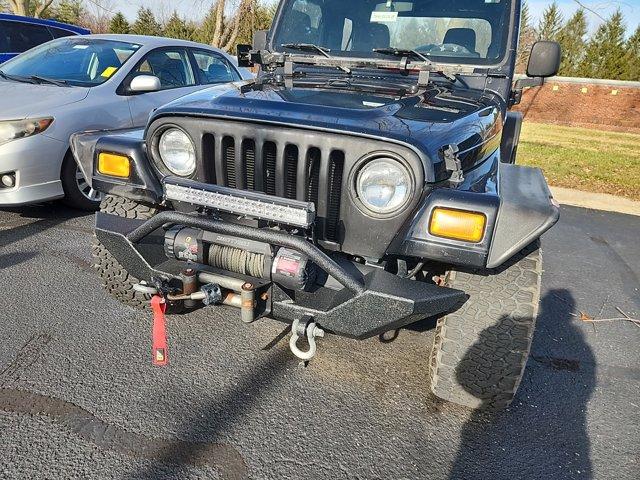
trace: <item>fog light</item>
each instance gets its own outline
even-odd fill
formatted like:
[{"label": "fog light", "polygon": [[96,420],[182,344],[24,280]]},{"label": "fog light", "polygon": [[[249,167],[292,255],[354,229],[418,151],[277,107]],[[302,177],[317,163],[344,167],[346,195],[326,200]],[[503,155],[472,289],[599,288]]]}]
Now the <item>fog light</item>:
[{"label": "fog light", "polygon": [[1,182],[3,186],[7,188],[11,188],[15,186],[15,174],[3,174],[1,178]]},{"label": "fog light", "polygon": [[121,155],[102,152],[98,156],[98,172],[105,175],[123,178],[128,178],[130,175],[130,161],[128,157]]},{"label": "fog light", "polygon": [[485,214],[480,213],[444,208],[435,208],[433,211],[428,232],[435,236],[476,243],[480,242],[484,235],[486,220]]}]

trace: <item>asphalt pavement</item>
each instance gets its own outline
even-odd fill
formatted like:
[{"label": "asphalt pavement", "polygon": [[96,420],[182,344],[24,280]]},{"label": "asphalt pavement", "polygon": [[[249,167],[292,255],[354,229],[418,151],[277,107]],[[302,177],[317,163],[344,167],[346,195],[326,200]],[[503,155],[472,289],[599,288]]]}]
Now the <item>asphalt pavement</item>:
[{"label": "asphalt pavement", "polygon": [[394,341],[354,341],[332,337],[321,340],[317,358],[305,369],[289,353],[286,340],[274,342],[285,327],[274,320],[244,326],[235,311],[219,308],[169,318],[170,366],[161,369],[150,365],[150,316],[120,305],[105,294],[91,266],[92,219],[54,204],[0,211],[0,478],[54,478],[397,479],[639,479],[640,471],[640,327],[624,320],[589,323],[579,318],[620,318],[625,314],[640,319],[640,217],[563,207],[561,222],[543,238],[545,268],[541,309],[528,368],[515,403],[504,413],[483,414],[439,401],[429,394],[427,367],[433,331],[401,331]]}]

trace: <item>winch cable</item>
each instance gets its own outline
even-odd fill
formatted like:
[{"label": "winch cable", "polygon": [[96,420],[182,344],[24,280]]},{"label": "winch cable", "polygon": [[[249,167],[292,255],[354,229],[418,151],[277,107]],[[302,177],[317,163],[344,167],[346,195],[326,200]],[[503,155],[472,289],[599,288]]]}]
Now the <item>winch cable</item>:
[{"label": "winch cable", "polygon": [[263,254],[255,253],[233,247],[211,244],[209,251],[209,264],[214,267],[229,271],[251,276],[253,277],[262,278],[264,274],[264,268],[265,258]]}]

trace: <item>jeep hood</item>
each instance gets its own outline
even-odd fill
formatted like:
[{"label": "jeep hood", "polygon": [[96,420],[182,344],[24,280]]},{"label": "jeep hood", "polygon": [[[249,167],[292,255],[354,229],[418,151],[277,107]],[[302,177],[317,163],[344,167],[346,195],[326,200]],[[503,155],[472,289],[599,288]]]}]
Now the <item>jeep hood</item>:
[{"label": "jeep hood", "polygon": [[441,154],[443,148],[451,144],[458,146],[464,170],[471,168],[497,148],[502,124],[499,102],[484,92],[434,87],[422,93],[401,98],[353,90],[337,90],[322,88],[280,88],[268,85],[236,87],[204,90],[184,97],[157,110],[151,119],[167,116],[181,116],[221,117],[246,121],[275,123],[302,128],[329,130],[339,133],[380,138],[407,145],[433,166],[435,181],[445,180],[448,176]]},{"label": "jeep hood", "polygon": [[81,101],[87,97],[89,89],[80,87],[61,87],[50,85],[34,84],[0,80],[0,120],[16,120],[34,116],[55,115],[56,109],[62,106]]}]

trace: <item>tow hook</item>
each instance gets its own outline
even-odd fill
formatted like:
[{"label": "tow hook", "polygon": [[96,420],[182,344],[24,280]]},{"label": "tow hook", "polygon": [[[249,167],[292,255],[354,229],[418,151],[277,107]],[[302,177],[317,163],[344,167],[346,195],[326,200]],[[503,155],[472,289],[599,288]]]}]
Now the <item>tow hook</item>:
[{"label": "tow hook", "polygon": [[[294,355],[301,360],[308,361],[314,357],[317,351],[316,338],[322,338],[325,336],[325,332],[314,322],[312,317],[308,316],[304,316],[303,318],[294,320],[292,327],[292,335],[289,344],[291,350]],[[298,348],[297,343],[300,337],[306,337],[309,345],[309,350],[305,352]]]}]

